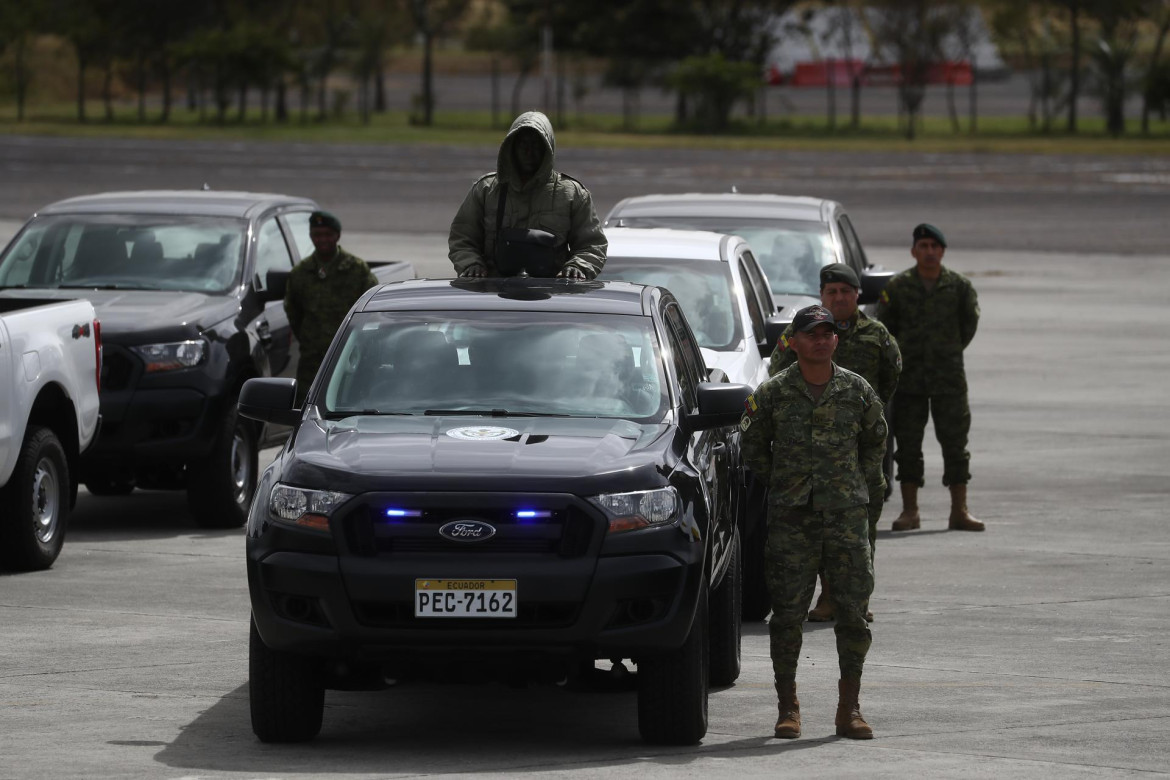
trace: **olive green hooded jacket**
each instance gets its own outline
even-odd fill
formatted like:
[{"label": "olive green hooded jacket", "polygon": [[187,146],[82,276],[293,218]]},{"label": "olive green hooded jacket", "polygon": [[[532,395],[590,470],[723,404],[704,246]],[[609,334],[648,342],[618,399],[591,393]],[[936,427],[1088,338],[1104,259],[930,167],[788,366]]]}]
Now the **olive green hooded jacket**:
[{"label": "olive green hooded jacket", "polygon": [[[589,191],[574,179],[554,169],[555,139],[551,123],[542,112],[525,112],[514,121],[499,149],[496,172],[485,175],[473,184],[452,222],[449,237],[449,257],[458,275],[477,265],[483,266],[487,276],[498,276],[495,266],[497,207],[502,187],[509,187],[502,227],[540,229],[556,235],[564,257],[564,266],[577,266],[590,280],[598,275],[605,263],[607,243]],[[525,128],[535,129],[545,141],[546,151],[540,167],[528,181],[520,183],[512,157],[512,145],[516,133]]]}]

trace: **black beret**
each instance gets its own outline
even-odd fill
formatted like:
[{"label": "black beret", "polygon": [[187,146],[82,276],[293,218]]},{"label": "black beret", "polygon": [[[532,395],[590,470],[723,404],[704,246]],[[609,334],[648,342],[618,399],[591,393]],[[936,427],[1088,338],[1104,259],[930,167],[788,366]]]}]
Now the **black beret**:
[{"label": "black beret", "polygon": [[913,231],[913,243],[925,238],[932,238],[945,248],[947,243],[941,230],[934,226],[926,223],[923,223],[916,226]]},{"label": "black beret", "polygon": [[822,288],[827,284],[839,282],[848,284],[856,288],[860,289],[861,285],[858,277],[855,271],[848,265],[841,263],[834,263],[820,268],[820,284]]},{"label": "black beret", "polygon": [[331,228],[339,233],[341,232],[341,224],[339,219],[332,214],[326,211],[315,211],[310,215],[309,222],[310,228],[321,227],[326,227]]},{"label": "black beret", "polygon": [[809,331],[822,324],[836,325],[835,320],[829,310],[819,305],[813,305],[804,308],[797,312],[792,323],[794,332]]}]

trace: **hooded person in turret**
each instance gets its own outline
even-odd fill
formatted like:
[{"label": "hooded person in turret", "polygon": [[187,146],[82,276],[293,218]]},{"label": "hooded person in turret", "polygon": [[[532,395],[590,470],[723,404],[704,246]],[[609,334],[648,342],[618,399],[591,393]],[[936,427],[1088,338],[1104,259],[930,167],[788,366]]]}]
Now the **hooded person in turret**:
[{"label": "hooded person in turret", "polygon": [[557,276],[574,279],[594,279],[600,272],[606,260],[607,242],[589,192],[579,181],[555,170],[555,139],[551,122],[543,113],[532,111],[520,115],[513,123],[499,149],[496,172],[485,175],[473,184],[452,222],[449,237],[449,257],[459,277],[504,276],[498,262],[501,243],[498,233],[518,228],[550,234],[549,242]]}]

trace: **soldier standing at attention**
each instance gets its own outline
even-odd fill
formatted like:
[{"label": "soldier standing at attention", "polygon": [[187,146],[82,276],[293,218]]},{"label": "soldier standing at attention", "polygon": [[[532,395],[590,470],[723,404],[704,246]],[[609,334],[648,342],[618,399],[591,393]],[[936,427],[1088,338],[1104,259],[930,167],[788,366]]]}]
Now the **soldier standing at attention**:
[{"label": "soldier standing at attention", "polygon": [[303,400],[333,338],[349,310],[362,294],[379,283],[366,262],[340,248],[341,222],[333,214],[317,210],[309,216],[310,235],[315,251],[296,265],[289,276],[284,303],[292,331],[298,342],[300,351],[297,372],[297,403]]},{"label": "soldier standing at attention", "polygon": [[947,243],[940,229],[923,223],[913,229],[911,253],[917,265],[893,277],[880,295],[877,317],[897,339],[903,353],[904,368],[893,407],[893,437],[896,445],[895,456],[904,509],[891,527],[895,532],[920,528],[917,492],[924,483],[923,438],[928,415],[933,417],[936,435],[942,449],[944,464],[942,481],[951,493],[949,530],[984,531],[984,524],[970,515],[967,508],[970,452],[966,451],[970,422],[963,352],[976,333],[980,312],[976,292],[968,278],[941,266]]},{"label": "soldier standing at attention", "polygon": [[[902,364],[897,342],[882,323],[866,316],[858,307],[861,284],[856,272],[847,264],[835,263],[821,268],[819,274],[822,305],[830,311],[836,321],[838,343],[832,359],[835,364],[858,374],[876,391],[884,406],[888,406],[896,388]],[[795,353],[788,348],[794,334],[791,324],[783,334],[770,358],[769,373],[772,377],[798,360]],[[822,568],[820,576],[821,592],[815,606],[808,614],[809,621],[822,622],[832,620],[835,614],[831,593]],[[871,494],[868,506],[869,538],[872,559],[876,549],[876,531],[885,499],[884,491],[879,494]],[[872,621],[873,615],[867,608],[866,619]]]},{"label": "soldier standing at attention", "polygon": [[[872,494],[883,495],[885,482],[882,466],[887,429],[879,396],[861,376],[833,364],[832,355],[839,339],[833,315],[822,306],[809,306],[796,313],[790,345],[798,362],[762,383],[748,399],[740,427],[743,434],[744,461],[759,478],[769,481],[768,537],[764,556],[773,613],[769,625],[771,655],[780,711],[773,733],[780,738],[797,738],[802,730],[794,676],[802,643],[802,627],[822,565],[837,607],[835,634],[841,675],[835,724],[837,735],[855,739],[871,739],[874,733],[859,711],[859,691],[864,661],[872,640],[864,613],[874,585],[866,508]],[[773,458],[775,448],[783,457]]]}]

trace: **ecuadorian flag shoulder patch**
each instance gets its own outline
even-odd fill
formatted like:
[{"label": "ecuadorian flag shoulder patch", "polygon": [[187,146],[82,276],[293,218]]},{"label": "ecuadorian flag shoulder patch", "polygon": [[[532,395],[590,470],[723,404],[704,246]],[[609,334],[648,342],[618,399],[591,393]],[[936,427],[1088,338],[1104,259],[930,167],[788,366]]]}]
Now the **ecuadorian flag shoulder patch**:
[{"label": "ecuadorian flag shoulder patch", "polygon": [[748,416],[752,416],[758,412],[758,405],[753,394],[746,399],[744,404],[746,413]]},{"label": "ecuadorian flag shoulder patch", "polygon": [[789,346],[789,341],[788,336],[782,335],[778,342],[778,346],[781,351],[787,350]]},{"label": "ecuadorian flag shoulder patch", "polygon": [[889,295],[887,290],[883,289],[880,295],[880,300],[884,303],[889,303],[890,299]]}]

